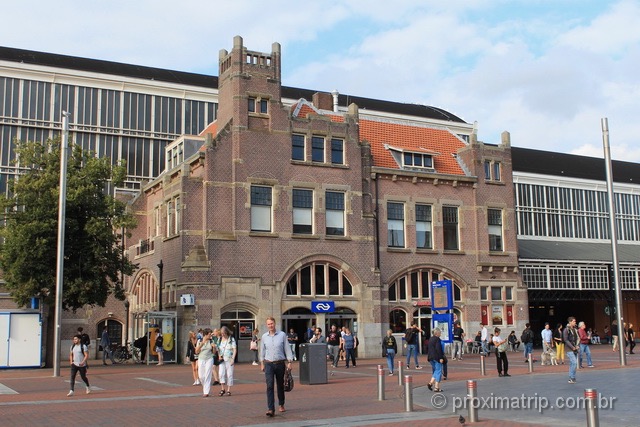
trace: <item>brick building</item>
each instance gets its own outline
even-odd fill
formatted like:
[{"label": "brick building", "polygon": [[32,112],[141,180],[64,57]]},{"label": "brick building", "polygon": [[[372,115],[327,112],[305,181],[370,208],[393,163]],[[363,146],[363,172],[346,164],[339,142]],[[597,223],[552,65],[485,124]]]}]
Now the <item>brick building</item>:
[{"label": "brick building", "polygon": [[[131,314],[158,309],[159,268],[162,264],[162,308],[178,312],[178,337],[199,326],[231,325],[240,339],[240,360],[248,360],[247,331],[263,325],[265,316],[273,315],[285,329],[294,328],[301,336],[310,324],[348,326],[360,337],[360,356],[378,356],[380,337],[389,326],[400,333],[413,318],[427,330],[431,315],[429,285],[433,280],[451,279],[455,286],[455,313],[468,331],[474,331],[479,321],[519,330],[527,319],[527,294],[518,276],[510,142],[507,132],[498,146],[484,145],[470,131],[469,142],[446,126],[414,118],[363,114],[356,103],[340,107],[337,94],[319,93],[286,106],[282,101],[280,45],[274,44],[270,53],[250,52],[236,36],[232,52],[220,51],[217,120],[199,136],[184,136],[166,147],[167,170],[144,186],[132,206],[140,221],[128,249],[140,269],[127,285]],[[331,313],[312,313],[311,302],[319,300],[332,301],[337,309]],[[194,304],[183,305],[182,295],[194,295]]]}]

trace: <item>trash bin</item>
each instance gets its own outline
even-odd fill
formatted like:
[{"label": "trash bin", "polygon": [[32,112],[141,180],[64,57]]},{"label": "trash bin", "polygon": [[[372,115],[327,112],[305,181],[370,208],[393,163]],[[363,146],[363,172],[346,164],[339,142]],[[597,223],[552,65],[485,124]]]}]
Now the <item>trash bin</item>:
[{"label": "trash bin", "polygon": [[300,383],[309,385],[318,384],[327,384],[327,345],[322,343],[304,343],[299,346],[299,370],[300,368],[299,379]]}]

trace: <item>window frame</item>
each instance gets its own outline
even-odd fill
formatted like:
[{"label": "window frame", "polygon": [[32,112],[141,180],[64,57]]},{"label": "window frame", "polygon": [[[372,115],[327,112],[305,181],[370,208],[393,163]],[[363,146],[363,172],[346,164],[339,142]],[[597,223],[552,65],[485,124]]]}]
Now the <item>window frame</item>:
[{"label": "window frame", "polygon": [[[331,150],[331,164],[338,165],[345,165],[344,158],[344,139],[338,138],[330,138]],[[339,155],[339,159],[337,158]]]},{"label": "window frame", "polygon": [[[346,236],[345,198],[347,193],[338,191],[331,191],[327,190],[325,193],[325,234],[328,236]],[[340,221],[342,226],[342,227],[329,226],[334,224],[337,225]],[[341,196],[341,200],[334,198],[333,194]]]},{"label": "window frame", "polygon": [[[430,204],[415,203],[416,244],[417,249],[433,249],[433,206]],[[421,215],[419,211],[420,211],[422,207],[427,208],[424,212],[428,211],[428,215]],[[421,240],[425,242],[423,245],[420,244]],[[424,236],[420,236],[422,232]]]},{"label": "window frame", "polygon": [[487,223],[489,243],[489,252],[504,252],[504,235],[503,222],[504,224],[503,216],[504,212],[502,209],[494,208],[487,208]]},{"label": "window frame", "polygon": [[[313,234],[314,224],[313,206],[314,198],[312,189],[294,188],[291,195],[292,201],[292,233],[298,235],[309,235]],[[297,220],[303,220],[308,218],[308,224]]]},{"label": "window frame", "polygon": [[302,134],[293,133],[292,136],[292,152],[291,156],[292,160],[301,161],[306,161],[306,136]]},{"label": "window frame", "polygon": [[[251,185],[250,192],[250,228],[251,232],[273,232],[273,187],[262,185]],[[261,224],[266,224],[268,221],[268,227],[265,227]],[[270,190],[267,197],[266,189]],[[257,189],[263,189],[260,194]]]},{"label": "window frame", "polygon": [[[326,156],[325,149],[326,139],[324,136],[316,135],[312,135],[311,140],[311,148],[312,152],[311,157],[311,162],[316,163],[326,163]],[[321,160],[319,158],[321,154]],[[319,145],[321,142],[321,146]]]},{"label": "window frame", "polygon": [[[460,251],[459,213],[459,206],[442,206],[442,217],[443,239],[443,249],[446,251]],[[452,215],[447,215],[446,210],[452,210],[451,213],[455,213],[455,221],[451,222],[446,219]],[[455,247],[450,246],[455,239]]]},{"label": "window frame", "polygon": [[405,205],[403,202],[389,201],[387,203],[387,247],[392,248],[406,248],[405,229]]}]

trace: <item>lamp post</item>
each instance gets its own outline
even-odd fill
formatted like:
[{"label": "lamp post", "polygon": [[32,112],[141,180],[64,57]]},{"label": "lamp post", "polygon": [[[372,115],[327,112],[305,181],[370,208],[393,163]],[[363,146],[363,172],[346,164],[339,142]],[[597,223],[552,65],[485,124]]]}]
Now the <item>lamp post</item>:
[{"label": "lamp post", "polygon": [[163,279],[163,269],[164,265],[162,260],[156,265],[159,269],[159,276],[158,297],[158,311],[162,311],[162,301]]},{"label": "lamp post", "polygon": [[130,303],[127,298],[124,302],[126,323],[125,330],[125,343],[124,341],[125,346],[128,345],[129,327],[129,315]]},{"label": "lamp post", "polygon": [[61,320],[63,293],[64,259],[65,226],[66,214],[66,199],[67,177],[69,124],[70,112],[62,111],[62,126],[63,130],[60,151],[61,158],[60,165],[58,215],[57,265],[56,272],[56,280],[54,338],[53,371],[53,377],[60,377],[61,351]]}]

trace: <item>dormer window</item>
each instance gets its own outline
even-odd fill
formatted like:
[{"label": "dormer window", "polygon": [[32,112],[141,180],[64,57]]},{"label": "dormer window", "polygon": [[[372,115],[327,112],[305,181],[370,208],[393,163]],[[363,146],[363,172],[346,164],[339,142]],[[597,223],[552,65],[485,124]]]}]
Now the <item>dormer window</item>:
[{"label": "dormer window", "polygon": [[429,172],[434,172],[434,157],[438,155],[439,153],[423,148],[415,148],[411,150],[402,148],[395,147],[385,144],[384,146],[390,153],[400,168],[410,170]]},{"label": "dormer window", "polygon": [[432,155],[428,154],[408,152],[403,152],[403,167],[428,168],[433,170],[433,159]]}]

